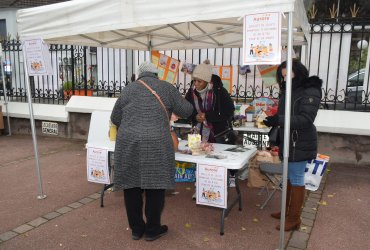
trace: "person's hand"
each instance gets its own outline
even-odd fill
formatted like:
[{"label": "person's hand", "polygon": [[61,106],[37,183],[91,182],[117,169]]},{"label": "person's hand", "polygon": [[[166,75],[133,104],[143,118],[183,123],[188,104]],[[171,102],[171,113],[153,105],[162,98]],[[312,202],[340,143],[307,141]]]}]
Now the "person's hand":
[{"label": "person's hand", "polygon": [[278,125],[279,120],[277,119],[279,119],[277,115],[273,116],[269,116],[265,118],[267,119],[263,120],[263,122],[266,126],[271,127],[278,126],[279,124]]},{"label": "person's hand", "polygon": [[200,123],[205,121],[206,120],[205,115],[205,113],[198,113],[196,116],[196,118],[197,122],[201,122]]}]

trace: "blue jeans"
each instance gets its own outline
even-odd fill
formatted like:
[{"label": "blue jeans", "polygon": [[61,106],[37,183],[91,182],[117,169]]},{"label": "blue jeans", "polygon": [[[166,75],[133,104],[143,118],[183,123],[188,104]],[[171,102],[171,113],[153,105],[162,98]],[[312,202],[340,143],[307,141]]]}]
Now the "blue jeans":
[{"label": "blue jeans", "polygon": [[305,169],[307,162],[308,161],[302,161],[298,162],[288,162],[288,179],[290,182],[292,186],[304,186],[304,177]]}]

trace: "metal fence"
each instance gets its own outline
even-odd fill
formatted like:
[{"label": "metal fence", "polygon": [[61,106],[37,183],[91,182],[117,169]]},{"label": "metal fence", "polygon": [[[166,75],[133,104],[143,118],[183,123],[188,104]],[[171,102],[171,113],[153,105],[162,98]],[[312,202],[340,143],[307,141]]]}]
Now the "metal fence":
[{"label": "metal fence", "polygon": [[[324,80],[323,89],[322,108],[361,111],[369,111],[369,64],[368,48],[364,42],[358,47],[359,41],[370,41],[370,19],[346,20],[335,19],[311,24],[311,34],[307,46],[295,47],[295,53],[307,66],[312,74],[318,75]],[[53,67],[54,75],[46,77],[30,77],[31,90],[33,102],[52,104],[65,104],[72,95],[85,95],[114,97],[118,96],[122,90],[134,77],[136,67],[142,62],[150,59],[149,51],[141,51],[107,48],[64,45],[50,45],[50,59]],[[239,66],[242,60],[242,48],[219,48],[215,49],[203,49],[159,51],[163,54],[187,63],[198,64],[208,58],[213,65],[231,66],[231,81],[229,87],[230,95],[238,102],[247,102],[259,97],[270,97],[277,98],[279,90],[276,86],[265,87],[257,67],[251,66],[249,73],[243,75],[239,74]],[[9,101],[26,102],[25,79],[23,68],[23,56],[20,42],[15,40],[2,41],[4,56],[4,68],[6,83],[6,88]],[[190,86],[191,76],[179,70],[176,77],[175,86],[184,95]],[[2,84],[0,84],[0,100],[4,98]]]},{"label": "metal fence", "polygon": [[369,64],[370,56],[368,52],[368,48],[370,37],[370,19],[362,19],[358,18],[350,19],[341,18],[333,22],[333,19],[326,20],[322,20],[318,23],[311,24],[311,35],[309,40],[308,53],[309,56],[307,65],[311,74],[318,75],[323,79],[323,93],[322,104],[324,108],[333,109],[363,111],[369,111],[370,107],[369,93]]}]

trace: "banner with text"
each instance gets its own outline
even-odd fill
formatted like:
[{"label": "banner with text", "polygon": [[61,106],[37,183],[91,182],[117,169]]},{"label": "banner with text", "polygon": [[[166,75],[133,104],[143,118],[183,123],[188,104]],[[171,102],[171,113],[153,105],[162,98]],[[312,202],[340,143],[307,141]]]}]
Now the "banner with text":
[{"label": "banner with text", "polygon": [[110,184],[109,172],[108,165],[108,149],[91,147],[87,147],[87,173],[88,181],[97,183],[106,184]]},{"label": "banner with text", "polygon": [[227,167],[209,165],[203,164],[198,164],[196,174],[196,204],[211,206],[223,208],[227,208]]},{"label": "banner with text", "polygon": [[24,54],[28,72],[28,76],[51,75],[53,74],[51,63],[51,58],[48,45],[40,38],[36,38],[34,39],[28,39],[24,40],[23,45]]},{"label": "banner with text", "polygon": [[272,12],[270,13],[264,13],[247,15],[244,17],[243,40],[243,65],[275,64],[281,64],[281,13],[277,12]]}]

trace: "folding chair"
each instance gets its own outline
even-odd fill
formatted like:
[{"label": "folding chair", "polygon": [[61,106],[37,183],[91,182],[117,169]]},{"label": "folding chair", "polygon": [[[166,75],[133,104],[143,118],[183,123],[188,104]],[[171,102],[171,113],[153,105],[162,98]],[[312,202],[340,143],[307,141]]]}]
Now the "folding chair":
[{"label": "folding chair", "polygon": [[[277,190],[282,190],[282,185],[283,177],[282,179],[283,169],[283,164],[281,163],[261,163],[260,166],[260,171],[267,179],[267,181],[264,187],[260,190],[259,195],[260,195],[265,189],[267,193],[267,197],[266,199],[260,208],[261,209],[263,209],[267,204],[273,196]],[[269,185],[273,186],[271,191],[271,187],[269,190]]]}]

